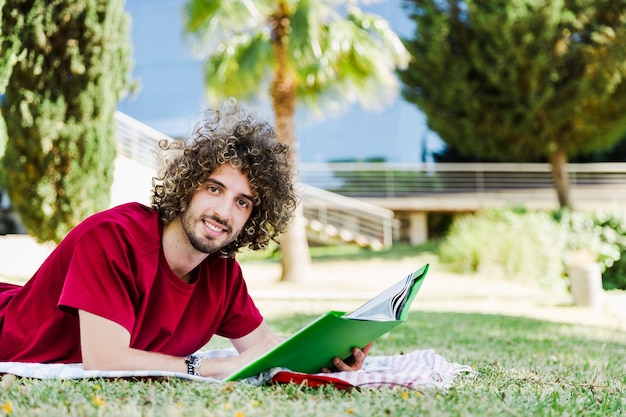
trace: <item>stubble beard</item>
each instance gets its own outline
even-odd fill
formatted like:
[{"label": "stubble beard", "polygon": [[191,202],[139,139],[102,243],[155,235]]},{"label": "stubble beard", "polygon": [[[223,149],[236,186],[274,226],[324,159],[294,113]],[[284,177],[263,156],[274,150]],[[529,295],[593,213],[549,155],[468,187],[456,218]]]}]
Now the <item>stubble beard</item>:
[{"label": "stubble beard", "polygon": [[[234,241],[238,234],[232,232],[231,228],[218,218],[211,216],[205,216],[195,219],[189,211],[184,211],[181,216],[181,221],[183,229],[190,243],[195,250],[209,255],[217,253],[223,248]],[[218,223],[226,227],[230,237],[221,244],[217,244],[214,238],[206,236],[196,232],[197,223],[203,223],[205,218],[209,218]]]}]

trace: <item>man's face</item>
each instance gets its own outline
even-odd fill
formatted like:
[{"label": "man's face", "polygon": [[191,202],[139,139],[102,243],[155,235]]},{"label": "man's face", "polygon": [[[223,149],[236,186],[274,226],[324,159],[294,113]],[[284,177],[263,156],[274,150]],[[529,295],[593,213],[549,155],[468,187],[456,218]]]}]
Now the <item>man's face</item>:
[{"label": "man's face", "polygon": [[253,208],[253,194],[248,177],[240,171],[229,164],[224,164],[214,170],[208,178],[192,196],[189,206],[181,215],[182,226],[192,246],[198,251],[209,254],[215,252],[235,240],[250,216]]}]

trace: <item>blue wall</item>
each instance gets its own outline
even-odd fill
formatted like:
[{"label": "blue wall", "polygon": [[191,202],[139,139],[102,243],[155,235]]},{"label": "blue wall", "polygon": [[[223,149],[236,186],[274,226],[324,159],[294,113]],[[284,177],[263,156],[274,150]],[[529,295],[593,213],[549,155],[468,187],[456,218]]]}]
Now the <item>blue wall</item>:
[{"label": "blue wall", "polygon": [[[132,18],[132,36],[134,51],[134,77],[141,85],[138,95],[125,99],[119,106],[120,110],[150,126],[171,136],[185,136],[191,131],[194,122],[207,106],[204,96],[202,61],[194,58],[190,48],[183,39],[182,18],[183,0],[127,0],[126,7]],[[424,115],[414,106],[406,102],[399,96],[395,103],[381,112],[365,111],[357,105],[338,117],[317,120],[303,112],[298,112],[297,125],[297,134],[300,145],[300,161],[305,162],[322,162],[340,159],[363,159],[380,157],[392,162],[417,162],[423,160],[423,144],[427,143],[427,154],[440,148],[441,143],[437,136],[426,129]],[[404,36],[411,36],[412,24],[401,8],[401,0],[387,0],[367,7],[368,11],[378,14],[385,18],[396,32]],[[271,121],[271,109],[267,108],[266,118]]]}]

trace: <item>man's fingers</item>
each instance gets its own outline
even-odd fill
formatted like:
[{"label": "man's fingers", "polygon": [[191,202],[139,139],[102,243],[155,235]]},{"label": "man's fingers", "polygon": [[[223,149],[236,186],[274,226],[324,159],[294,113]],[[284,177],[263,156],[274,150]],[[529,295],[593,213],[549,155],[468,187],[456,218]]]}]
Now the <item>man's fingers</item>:
[{"label": "man's fingers", "polygon": [[366,355],[361,349],[357,348],[353,348],[352,352],[352,356],[353,360],[351,361],[351,365],[356,365],[361,364],[364,360],[366,356]]},{"label": "man's fingers", "polygon": [[328,373],[332,372],[355,371],[361,369],[366,358],[374,342],[372,342],[360,349],[356,347],[352,349],[352,355],[348,358],[345,361],[338,357],[335,357],[333,360],[334,369],[323,368],[322,372]]},{"label": "man's fingers", "polygon": [[374,342],[370,342],[369,344],[362,348],[361,349],[355,348],[352,351],[352,357],[354,358],[353,365],[357,365],[356,367],[360,368],[363,363],[365,360]]}]

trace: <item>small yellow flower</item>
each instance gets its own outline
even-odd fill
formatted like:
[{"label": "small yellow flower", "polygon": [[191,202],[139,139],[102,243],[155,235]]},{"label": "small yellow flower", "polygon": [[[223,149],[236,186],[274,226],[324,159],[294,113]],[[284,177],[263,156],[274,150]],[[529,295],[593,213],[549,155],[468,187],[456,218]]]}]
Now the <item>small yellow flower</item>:
[{"label": "small yellow flower", "polygon": [[0,409],[6,413],[8,415],[12,414],[12,403],[11,401],[7,401],[6,403],[1,406],[0,405]]},{"label": "small yellow flower", "polygon": [[101,386],[97,384],[94,386],[95,391],[96,390],[100,390],[101,388]]},{"label": "small yellow flower", "polygon": [[223,405],[223,409],[226,410],[230,410],[232,407],[230,403],[224,403]]},{"label": "small yellow flower", "polygon": [[409,399],[408,398],[408,392],[404,391],[402,393],[402,398],[405,400]]},{"label": "small yellow flower", "polygon": [[97,395],[94,395],[92,399],[94,404],[99,407],[101,407],[105,405],[105,403],[103,399]]},{"label": "small yellow flower", "polygon": [[242,412],[237,412],[236,414],[235,412],[235,417],[245,417],[245,414]]},{"label": "small yellow flower", "polygon": [[258,400],[254,400],[256,401],[253,401],[252,405],[254,406],[252,407],[257,407],[261,404],[260,403]]},{"label": "small yellow flower", "polygon": [[347,410],[347,413],[350,414],[354,414],[355,410],[354,412],[354,409],[351,408]]},{"label": "small yellow flower", "polygon": [[419,397],[420,395],[420,393],[416,391],[415,393],[415,397]]}]

